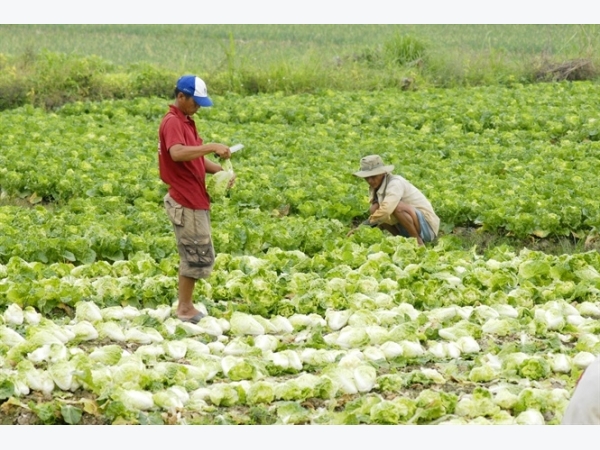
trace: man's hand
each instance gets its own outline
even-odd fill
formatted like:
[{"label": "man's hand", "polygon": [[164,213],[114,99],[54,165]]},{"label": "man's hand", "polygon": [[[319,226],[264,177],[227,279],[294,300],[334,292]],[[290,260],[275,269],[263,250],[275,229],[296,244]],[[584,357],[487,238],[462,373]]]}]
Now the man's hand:
[{"label": "man's hand", "polygon": [[355,233],[358,229],[358,227],[363,226],[368,226],[372,228],[376,227],[377,225],[376,223],[372,223],[368,220],[370,219],[367,219],[361,223],[356,227],[348,232],[346,236],[347,237],[349,237]]},{"label": "man's hand", "polygon": [[222,144],[217,144],[217,148],[214,151],[215,155],[216,155],[220,158],[224,159],[228,159],[231,157],[231,153],[230,148]]},{"label": "man's hand", "polygon": [[372,228],[376,227],[377,225],[377,223],[372,223],[368,220],[370,219],[367,219],[361,223],[361,225],[368,226]]}]

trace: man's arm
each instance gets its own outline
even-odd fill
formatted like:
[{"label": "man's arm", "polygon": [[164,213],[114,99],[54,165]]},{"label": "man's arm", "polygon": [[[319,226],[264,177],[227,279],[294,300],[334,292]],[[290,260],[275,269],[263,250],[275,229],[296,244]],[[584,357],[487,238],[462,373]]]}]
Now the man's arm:
[{"label": "man's arm", "polygon": [[205,167],[206,173],[213,174],[214,174],[223,170],[222,166],[214,162],[209,159],[205,159]]},{"label": "man's arm", "polygon": [[[190,161],[199,157],[209,155],[207,154],[213,153],[222,158],[228,159],[231,155],[230,148],[223,144],[213,143],[210,143],[199,146],[189,146],[181,144],[176,144],[170,147],[169,152],[173,160],[177,162],[186,161]],[[208,173],[214,173],[213,171]]]},{"label": "man's arm", "polygon": [[373,212],[369,218],[369,223],[373,224],[377,224],[382,220],[390,216],[394,212],[404,193],[404,189],[401,183],[396,180],[390,180],[386,187],[384,200],[380,203],[378,208]]}]

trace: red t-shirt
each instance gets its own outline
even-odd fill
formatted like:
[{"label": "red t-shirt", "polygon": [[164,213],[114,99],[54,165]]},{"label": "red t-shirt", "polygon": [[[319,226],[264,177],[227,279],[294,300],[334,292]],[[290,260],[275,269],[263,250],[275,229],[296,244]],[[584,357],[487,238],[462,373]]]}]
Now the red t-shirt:
[{"label": "red t-shirt", "polygon": [[203,142],[199,136],[193,119],[184,115],[176,106],[170,104],[170,110],[163,118],[159,128],[159,139],[158,156],[160,177],[169,187],[169,193],[174,200],[185,207],[195,209],[210,210],[210,200],[206,190],[205,177],[206,175],[204,157],[200,157],[190,161],[183,161],[177,162],[172,159],[169,150],[172,146],[179,144],[190,146],[201,146]]}]

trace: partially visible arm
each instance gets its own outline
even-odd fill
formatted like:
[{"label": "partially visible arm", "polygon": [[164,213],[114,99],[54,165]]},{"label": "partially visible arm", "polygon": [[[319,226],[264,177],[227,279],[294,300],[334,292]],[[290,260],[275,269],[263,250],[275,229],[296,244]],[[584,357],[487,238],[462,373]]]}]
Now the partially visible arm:
[{"label": "partially visible arm", "polygon": [[[178,162],[183,161],[190,161],[199,157],[208,155],[208,154],[213,153],[222,158],[228,159],[231,155],[230,148],[223,144],[213,143],[209,143],[198,146],[188,146],[181,144],[176,144],[169,148],[169,152],[173,160]],[[213,172],[206,171],[210,173],[215,173]]]},{"label": "partially visible arm", "polygon": [[597,356],[595,360],[585,369],[576,385],[573,393],[565,411],[561,423],[563,425],[600,425],[600,356]]}]

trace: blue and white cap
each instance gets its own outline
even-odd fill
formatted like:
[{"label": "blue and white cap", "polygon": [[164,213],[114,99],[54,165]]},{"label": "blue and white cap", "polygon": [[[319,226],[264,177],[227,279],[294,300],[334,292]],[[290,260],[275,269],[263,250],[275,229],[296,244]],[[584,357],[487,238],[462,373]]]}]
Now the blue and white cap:
[{"label": "blue and white cap", "polygon": [[182,92],[193,97],[197,104],[202,107],[208,107],[213,106],[212,100],[208,97],[206,84],[203,80],[196,76],[192,75],[183,75],[177,82],[177,89]]}]

